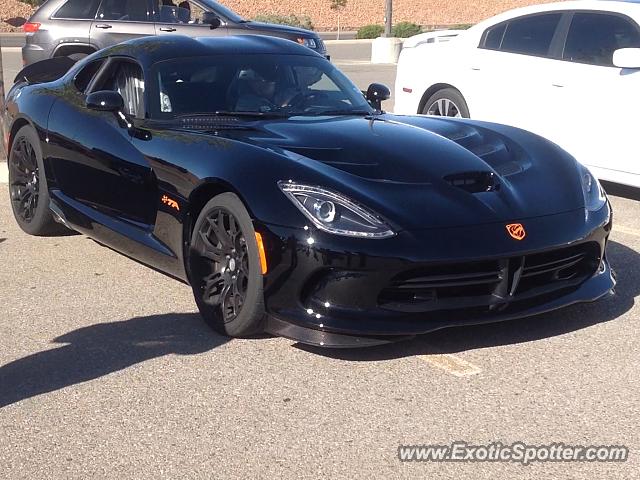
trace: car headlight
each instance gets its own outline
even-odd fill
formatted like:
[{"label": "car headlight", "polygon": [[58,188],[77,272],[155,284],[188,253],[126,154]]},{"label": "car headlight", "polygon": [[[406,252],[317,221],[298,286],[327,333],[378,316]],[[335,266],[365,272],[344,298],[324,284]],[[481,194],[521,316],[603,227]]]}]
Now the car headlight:
[{"label": "car headlight", "polygon": [[606,202],[606,195],[602,187],[599,182],[587,168],[580,164],[578,164],[578,168],[580,175],[581,183],[585,201],[585,206],[588,211],[596,211],[602,208]]},{"label": "car headlight", "polygon": [[341,194],[318,187],[304,185],[281,181],[277,184],[283,192],[306,217],[319,229],[333,234],[345,236],[377,239],[390,237],[396,235],[377,215]]},{"label": "car headlight", "polygon": [[314,50],[318,48],[318,45],[315,39],[311,38],[307,38],[301,37],[297,39],[297,42],[302,45],[306,46]]}]

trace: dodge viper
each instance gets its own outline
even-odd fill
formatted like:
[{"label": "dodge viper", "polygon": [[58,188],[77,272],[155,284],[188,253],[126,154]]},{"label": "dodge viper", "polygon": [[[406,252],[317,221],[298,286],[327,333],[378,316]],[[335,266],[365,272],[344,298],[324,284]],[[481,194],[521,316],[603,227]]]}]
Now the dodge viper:
[{"label": "dodge viper", "polygon": [[447,327],[498,321],[534,315],[579,302],[595,301],[612,290],[616,281],[604,254],[613,219],[605,192],[588,170],[555,144],[517,128],[462,119],[390,115],[380,108],[390,91],[379,83],[362,92],[324,57],[291,41],[254,36],[197,39],[171,36],[137,39],[99,51],[76,63],[63,57],[32,64],[18,74],[2,112],[3,139],[9,153],[9,188],[15,220],[28,235],[54,235],[68,228],[191,286],[203,319],[220,333],[243,337],[265,331],[310,344],[338,347],[378,345]]}]

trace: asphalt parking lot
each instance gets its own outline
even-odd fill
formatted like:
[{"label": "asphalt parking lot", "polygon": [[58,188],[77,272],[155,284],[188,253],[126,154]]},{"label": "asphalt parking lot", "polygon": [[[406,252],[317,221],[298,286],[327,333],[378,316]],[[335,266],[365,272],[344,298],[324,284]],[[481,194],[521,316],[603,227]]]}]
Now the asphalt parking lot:
[{"label": "asphalt parking lot", "polygon": [[[194,478],[317,479],[321,478],[554,479],[640,479],[639,389],[640,309],[634,302],[640,293],[640,196],[636,191],[611,189],[616,224],[607,253],[620,281],[614,295],[593,304],[575,306],[554,313],[508,323],[444,330],[403,343],[366,350],[321,350],[272,337],[230,341],[211,332],[199,319],[189,288],[125,258],[78,234],[54,238],[31,238],[19,230],[11,215],[6,184],[0,185],[0,479],[67,478]],[[528,444],[625,445],[632,451],[626,463],[543,463],[526,466],[504,463],[401,463],[396,456],[399,444],[449,444],[460,439],[475,444],[524,442]],[[335,62],[363,88],[372,81],[393,82],[394,66],[369,66],[365,44],[347,43],[330,48]],[[5,52],[5,69],[20,68],[18,52]]]}]

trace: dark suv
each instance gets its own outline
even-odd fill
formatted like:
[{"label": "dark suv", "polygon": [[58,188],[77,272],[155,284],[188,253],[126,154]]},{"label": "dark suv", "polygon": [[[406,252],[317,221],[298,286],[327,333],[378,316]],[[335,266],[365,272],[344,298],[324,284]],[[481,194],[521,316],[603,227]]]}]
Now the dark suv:
[{"label": "dark suv", "polygon": [[327,51],[321,39],[313,32],[293,27],[247,21],[231,10],[212,0],[47,0],[35,13],[23,27],[27,33],[26,44],[23,50],[23,60],[25,65],[56,56],[70,56],[76,59],[108,46],[133,38],[152,35],[181,34],[189,36],[218,36],[252,34],[274,36],[292,40],[307,46],[325,56]]}]

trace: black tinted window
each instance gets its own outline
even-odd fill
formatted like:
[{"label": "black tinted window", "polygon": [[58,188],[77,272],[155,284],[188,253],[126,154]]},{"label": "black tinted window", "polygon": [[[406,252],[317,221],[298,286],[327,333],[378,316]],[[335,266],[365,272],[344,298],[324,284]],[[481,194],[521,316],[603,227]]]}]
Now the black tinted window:
[{"label": "black tinted window", "polygon": [[484,48],[498,50],[496,49],[500,49],[506,28],[506,24],[502,24],[493,27],[488,30],[485,35]]},{"label": "black tinted window", "polygon": [[545,56],[548,54],[555,31],[562,15],[561,13],[554,13],[532,16],[514,20],[510,22],[507,26],[502,43],[501,50],[508,52],[539,56]]},{"label": "black tinted window", "polygon": [[101,6],[98,14],[98,18],[104,20],[137,21],[148,21],[147,3],[146,0],[104,0]]},{"label": "black tinted window", "polygon": [[77,89],[82,92],[85,92],[91,81],[96,74],[99,70],[103,63],[103,60],[97,60],[90,63],[83,68],[76,76],[74,80],[74,83]]},{"label": "black tinted window", "polygon": [[319,57],[300,55],[263,55],[237,54],[173,59],[155,64],[150,72],[148,86],[149,112],[153,118],[170,118],[180,115],[203,113],[214,113],[219,111],[265,113],[284,116],[303,115],[317,115],[329,112],[335,114],[372,111],[359,89],[329,62]]},{"label": "black tinted window", "polygon": [[94,19],[99,5],[99,0],[69,0],[55,13],[54,18],[73,19]]},{"label": "black tinted window", "polygon": [[563,59],[602,66],[613,66],[613,54],[617,49],[624,48],[640,47],[640,35],[636,26],[628,20],[620,16],[605,14],[583,13],[576,13],[573,18],[565,46]]}]

